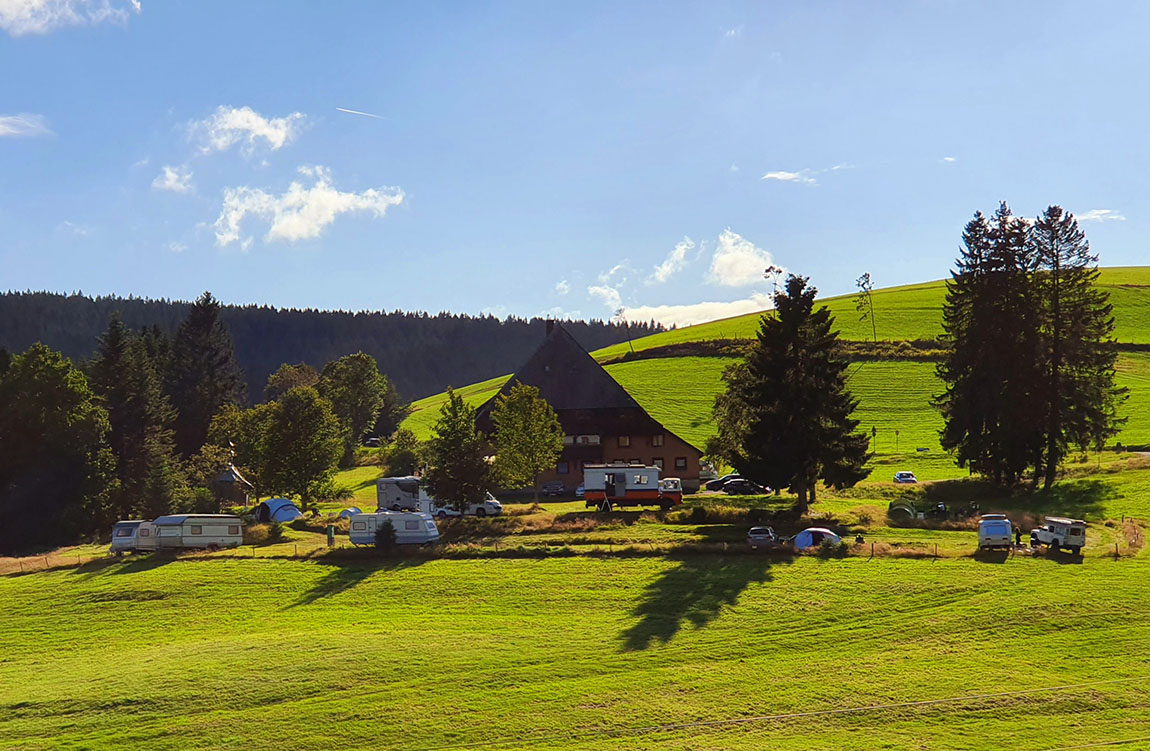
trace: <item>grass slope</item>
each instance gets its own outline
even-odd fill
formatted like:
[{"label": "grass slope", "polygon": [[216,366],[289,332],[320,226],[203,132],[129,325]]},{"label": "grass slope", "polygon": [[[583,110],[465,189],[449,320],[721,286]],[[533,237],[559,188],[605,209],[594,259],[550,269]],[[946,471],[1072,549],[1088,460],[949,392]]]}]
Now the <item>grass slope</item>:
[{"label": "grass slope", "polygon": [[[1089,559],[1077,566],[1020,557],[995,566],[970,559],[794,561],[732,555],[724,558],[441,561],[343,565],[267,560],[141,561],[0,578],[0,743],[11,749],[77,748],[230,749],[456,748],[475,742],[493,748],[670,749],[893,749],[1046,748],[1150,736],[1143,653],[1150,631],[1150,611],[1145,606],[1146,559]],[[619,734],[623,729],[1001,694],[1007,695],[897,708]],[[1063,690],[1009,693],[1058,686]]]}]

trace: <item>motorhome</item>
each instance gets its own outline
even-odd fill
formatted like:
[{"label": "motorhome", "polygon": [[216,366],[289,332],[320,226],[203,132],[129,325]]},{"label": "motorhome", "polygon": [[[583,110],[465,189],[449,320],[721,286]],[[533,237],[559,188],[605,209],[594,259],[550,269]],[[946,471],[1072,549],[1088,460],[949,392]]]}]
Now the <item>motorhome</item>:
[{"label": "motorhome", "polygon": [[1044,525],[1030,531],[1031,548],[1039,545],[1047,545],[1050,550],[1057,551],[1064,548],[1077,555],[1086,544],[1086,522],[1079,519],[1046,516],[1044,520]]},{"label": "motorhome", "polygon": [[431,514],[424,512],[404,512],[382,511],[383,512],[354,514],[349,520],[349,539],[353,545],[376,545],[376,531],[389,520],[395,530],[397,544],[416,544],[420,545],[434,543],[439,540],[439,532],[434,519]]},{"label": "motorhome", "polygon": [[609,511],[614,507],[641,506],[659,506],[665,510],[682,503],[682,486],[679,478],[666,478],[661,481],[659,477],[661,471],[659,467],[628,463],[590,464],[584,466],[584,495],[586,507]]},{"label": "motorhome", "polygon": [[175,549],[201,549],[234,548],[243,543],[243,521],[236,516],[221,514],[178,514],[159,517],[152,523],[156,529],[157,548],[162,550]]},{"label": "motorhome", "polygon": [[997,548],[1010,548],[1013,544],[1013,528],[1011,522],[1004,514],[994,513],[990,514],[983,514],[980,518],[978,532],[978,550],[987,550]]},{"label": "motorhome", "polygon": [[421,503],[425,504],[435,501],[427,493],[419,478],[412,476],[378,478],[377,483],[377,511],[391,510],[396,511],[421,511]]},{"label": "motorhome", "polygon": [[154,551],[157,546],[156,528],[152,522],[141,520],[124,520],[116,523],[113,528],[109,553],[119,556],[129,552],[145,552]]}]

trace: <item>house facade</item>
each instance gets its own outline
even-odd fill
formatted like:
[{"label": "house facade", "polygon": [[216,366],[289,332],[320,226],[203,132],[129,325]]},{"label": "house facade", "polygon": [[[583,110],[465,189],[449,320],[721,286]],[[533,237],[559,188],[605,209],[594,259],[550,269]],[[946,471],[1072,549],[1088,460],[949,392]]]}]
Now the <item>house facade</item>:
[{"label": "house facade", "polygon": [[[498,393],[507,394],[516,382],[534,386],[556,412],[565,434],[564,447],[555,467],[539,479],[541,483],[561,481],[570,493],[583,482],[583,467],[588,464],[634,462],[662,467],[661,477],[680,477],[686,492],[698,490],[702,452],[660,424],[587,353],[562,326],[549,322],[547,336],[542,345]],[[490,410],[498,394],[479,408],[476,421],[481,430],[491,432]]]}]

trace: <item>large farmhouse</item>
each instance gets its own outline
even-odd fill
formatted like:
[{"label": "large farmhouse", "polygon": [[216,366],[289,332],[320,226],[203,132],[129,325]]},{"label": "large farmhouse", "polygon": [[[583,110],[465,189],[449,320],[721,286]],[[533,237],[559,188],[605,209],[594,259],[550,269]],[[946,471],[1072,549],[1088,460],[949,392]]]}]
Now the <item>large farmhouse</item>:
[{"label": "large farmhouse", "polygon": [[[616,462],[635,462],[662,467],[662,477],[680,477],[687,492],[698,490],[701,451],[668,430],[648,414],[560,325],[549,322],[546,340],[518,372],[505,384],[499,393],[506,394],[516,382],[535,387],[556,412],[565,433],[565,445],[556,467],[541,478],[541,482],[561,481],[569,492],[583,482],[583,465]],[[491,431],[490,411],[495,401],[495,396],[478,409],[477,422],[480,430]]]}]

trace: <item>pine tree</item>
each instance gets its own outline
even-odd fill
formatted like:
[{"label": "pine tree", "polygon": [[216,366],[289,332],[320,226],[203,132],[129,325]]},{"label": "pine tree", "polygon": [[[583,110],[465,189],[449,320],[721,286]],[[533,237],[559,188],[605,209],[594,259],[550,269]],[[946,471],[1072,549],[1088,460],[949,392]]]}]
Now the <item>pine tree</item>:
[{"label": "pine tree", "polygon": [[834,355],[838,334],[832,330],[833,318],[825,306],[813,309],[817,289],[808,286],[808,278],[790,275],[783,289],[774,295],[775,315],[761,317],[758,336],[745,359],[723,374],[727,390],[716,398],[715,416],[720,435],[714,446],[743,476],[774,488],[786,487],[798,495],[798,506],[803,511],[816,500],[816,485],[821,479],[827,487],[848,488],[866,477],[868,438],[855,432],[859,421],[850,418],[857,404],[846,388],[847,363]]},{"label": "pine tree", "polygon": [[533,386],[515,383],[508,394],[499,394],[491,411],[491,419],[494,426],[493,442],[496,454],[495,468],[503,487],[516,488],[531,486],[534,490],[534,500],[538,502],[538,479],[540,474],[554,467],[563,448],[564,431],[557,415],[545,399],[540,396],[539,389]]},{"label": "pine tree", "polygon": [[242,403],[245,388],[242,374],[236,364],[232,338],[226,326],[219,318],[219,303],[206,291],[191,307],[187,318],[180,324],[173,342],[167,389],[173,406],[177,411],[175,426],[176,447],[182,456],[189,457],[199,450],[206,440],[211,419],[224,405]]},{"label": "pine tree", "polygon": [[449,387],[446,400],[441,408],[440,417],[426,446],[426,456],[429,466],[426,477],[429,493],[443,503],[448,504],[463,513],[470,504],[483,502],[490,487],[490,470],[485,442],[475,426],[475,410],[467,405],[459,394]]},{"label": "pine tree", "polygon": [[160,381],[143,341],[124,326],[118,314],[114,313],[93,360],[91,386],[108,413],[110,428],[108,441],[116,457],[119,487],[112,503],[119,518],[138,516],[153,518],[171,511],[175,497],[182,484],[173,454],[171,423],[174,413],[160,387]]},{"label": "pine tree", "polygon": [[1036,261],[1035,284],[1041,312],[1043,426],[1045,433],[1044,451],[1036,466],[1036,478],[1041,473],[1046,489],[1052,485],[1068,447],[1073,444],[1082,449],[1101,446],[1105,439],[1114,436],[1125,419],[1117,418],[1117,409],[1127,390],[1116,387],[1114,366],[1117,354],[1112,338],[1114,323],[1107,293],[1096,286],[1098,257],[1090,252],[1089,243],[1072,215],[1058,206],[1051,206],[1037,219],[1029,233],[1028,246]]}]

